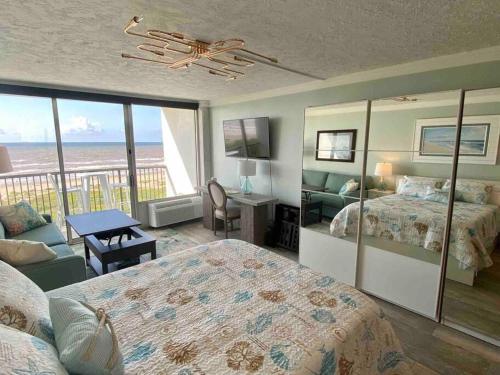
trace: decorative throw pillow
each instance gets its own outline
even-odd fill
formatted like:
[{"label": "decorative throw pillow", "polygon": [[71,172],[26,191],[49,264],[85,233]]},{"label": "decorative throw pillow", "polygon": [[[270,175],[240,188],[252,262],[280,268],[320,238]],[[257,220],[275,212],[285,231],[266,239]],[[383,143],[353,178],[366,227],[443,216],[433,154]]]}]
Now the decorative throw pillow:
[{"label": "decorative throw pillow", "polygon": [[38,338],[11,328],[0,325],[0,356],[1,360],[0,367],[0,373],[5,374],[28,374],[61,375],[67,375],[67,372],[58,359],[58,354],[56,350],[53,346]]},{"label": "decorative throw pillow", "polygon": [[94,312],[90,306],[86,306],[79,302],[68,298],[50,298],[49,302],[51,319],[54,327],[54,332],[60,360],[69,372],[85,375],[93,375],[120,374],[124,373],[123,359],[110,321],[104,310],[100,309]]},{"label": "decorative throw pillow", "polygon": [[47,224],[46,220],[26,201],[21,201],[13,205],[0,207],[0,220],[10,236],[15,236],[27,231],[28,231]]},{"label": "decorative throw pillow", "polygon": [[351,179],[344,184],[339,191],[339,195],[344,195],[347,193],[352,192],[358,190],[360,184],[353,179]]},{"label": "decorative throw pillow", "polygon": [[430,187],[428,187],[426,193],[427,194],[423,197],[425,200],[432,201],[447,204],[449,200],[448,195],[449,193],[444,191],[441,189],[434,189]]},{"label": "decorative throw pillow", "polygon": [[54,339],[51,321],[50,320],[48,300],[43,291],[33,282],[23,274],[11,266],[0,260],[0,324],[8,326],[38,337],[51,344],[54,344]]},{"label": "decorative throw pillow", "polygon": [[26,240],[16,240],[0,239],[0,259],[14,266],[24,265],[29,264],[51,260],[56,258],[57,254],[45,244],[41,242],[30,241]]},{"label": "decorative throw pillow", "polygon": [[440,188],[445,180],[438,178],[422,177],[416,176],[406,176],[399,182],[397,192],[398,194],[411,196],[423,198],[427,193],[427,188],[429,187],[432,189]]},{"label": "decorative throw pillow", "polygon": [[[457,179],[456,183],[455,194],[455,201],[461,201],[470,203],[481,204],[485,204],[488,202],[492,187],[483,182],[467,180]],[[447,180],[443,187],[443,191],[449,192],[451,185],[451,181]]]}]

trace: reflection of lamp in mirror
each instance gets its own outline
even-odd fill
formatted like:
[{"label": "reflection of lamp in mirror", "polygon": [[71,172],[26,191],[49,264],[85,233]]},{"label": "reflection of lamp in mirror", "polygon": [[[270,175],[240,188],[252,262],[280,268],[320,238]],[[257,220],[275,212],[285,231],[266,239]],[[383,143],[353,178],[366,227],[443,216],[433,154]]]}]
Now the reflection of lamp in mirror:
[{"label": "reflection of lamp in mirror", "polygon": [[256,162],[253,160],[239,160],[238,165],[239,163],[239,173],[240,177],[244,177],[241,183],[241,191],[245,194],[252,194],[252,187],[251,183],[249,179],[250,176],[256,176]]},{"label": "reflection of lamp in mirror", "polygon": [[386,185],[384,181],[384,177],[387,177],[392,176],[392,163],[383,162],[381,163],[376,163],[376,165],[374,175],[377,176],[381,177],[380,182],[380,189],[382,190],[386,190]]}]

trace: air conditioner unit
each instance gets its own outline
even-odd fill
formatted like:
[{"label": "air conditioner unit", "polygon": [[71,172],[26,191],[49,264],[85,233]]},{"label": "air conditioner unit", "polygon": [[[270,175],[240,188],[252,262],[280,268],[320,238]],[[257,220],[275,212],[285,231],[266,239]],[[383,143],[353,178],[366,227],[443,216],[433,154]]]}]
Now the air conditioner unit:
[{"label": "air conditioner unit", "polygon": [[168,201],[151,203],[148,204],[149,218],[149,225],[156,228],[193,219],[202,217],[203,213],[202,204],[202,197],[191,197]]}]

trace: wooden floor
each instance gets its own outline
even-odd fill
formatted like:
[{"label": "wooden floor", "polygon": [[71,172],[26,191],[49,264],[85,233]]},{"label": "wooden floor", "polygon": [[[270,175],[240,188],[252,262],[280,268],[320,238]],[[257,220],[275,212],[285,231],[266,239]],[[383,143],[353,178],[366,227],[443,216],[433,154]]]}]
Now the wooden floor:
[{"label": "wooden floor", "polygon": [[445,288],[445,296],[443,310],[446,321],[463,327],[489,337],[500,345],[500,249],[497,248],[491,255],[494,265],[479,272],[473,287],[449,280],[448,279]]},{"label": "wooden floor", "polygon": [[[446,327],[426,318],[389,303],[373,297],[376,302],[383,308],[390,320],[407,356],[412,360],[414,374],[462,374],[487,375],[500,374],[500,352],[499,348],[461,333],[451,328]],[[225,238],[223,232],[218,232],[216,237],[213,232],[203,228],[202,223],[197,221],[175,226],[175,230],[199,243],[205,243]],[[298,254],[293,252],[281,249],[268,248],[273,251],[292,260],[298,261]],[[239,231],[230,232],[229,238],[239,238]],[[500,310],[496,310],[496,315],[500,314]]]}]

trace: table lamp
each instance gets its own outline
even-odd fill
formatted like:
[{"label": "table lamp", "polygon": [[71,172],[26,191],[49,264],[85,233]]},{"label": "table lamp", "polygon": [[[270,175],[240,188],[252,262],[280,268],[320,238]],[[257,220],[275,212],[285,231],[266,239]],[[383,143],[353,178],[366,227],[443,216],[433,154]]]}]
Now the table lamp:
[{"label": "table lamp", "polygon": [[[245,194],[252,194],[252,186],[249,177],[256,175],[256,162],[253,160],[239,160],[238,162],[239,170],[239,174],[241,182],[241,191]],[[245,178],[241,180],[241,177]]]},{"label": "table lamp", "polygon": [[377,176],[381,177],[380,181],[380,185],[379,185],[381,190],[386,190],[387,187],[384,181],[384,177],[392,176],[392,163],[383,162],[381,163],[376,163],[376,165],[374,175]]}]

